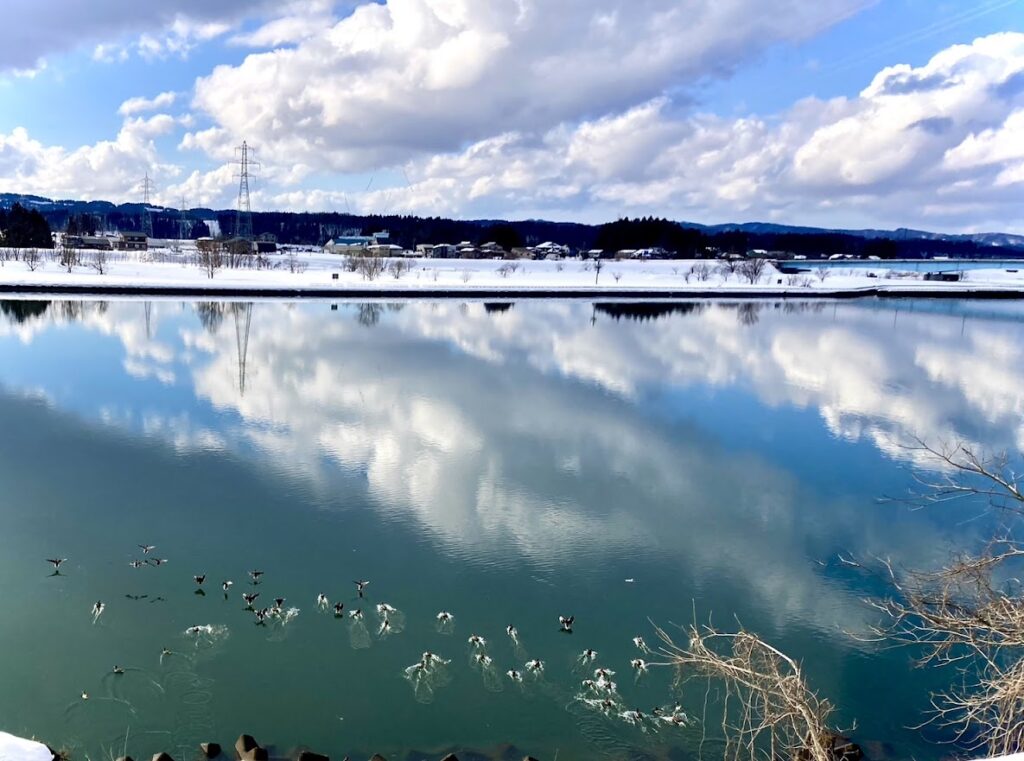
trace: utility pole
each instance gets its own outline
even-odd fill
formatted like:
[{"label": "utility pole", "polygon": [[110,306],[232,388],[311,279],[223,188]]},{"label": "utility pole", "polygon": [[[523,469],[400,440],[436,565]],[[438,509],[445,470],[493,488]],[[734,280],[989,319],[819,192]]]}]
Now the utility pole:
[{"label": "utility pole", "polygon": [[240,167],[237,176],[239,180],[239,187],[235,228],[235,237],[244,240],[252,240],[253,236],[250,191],[250,174],[252,170],[259,168],[259,164],[255,159],[255,150],[244,141],[236,150],[236,164]]}]

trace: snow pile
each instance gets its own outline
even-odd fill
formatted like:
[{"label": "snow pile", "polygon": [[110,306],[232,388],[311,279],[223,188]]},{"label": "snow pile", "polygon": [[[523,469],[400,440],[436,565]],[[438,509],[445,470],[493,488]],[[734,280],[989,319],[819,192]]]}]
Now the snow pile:
[{"label": "snow pile", "polygon": [[20,738],[10,734],[0,731],[0,761],[52,761],[53,757],[48,747],[37,742]]}]

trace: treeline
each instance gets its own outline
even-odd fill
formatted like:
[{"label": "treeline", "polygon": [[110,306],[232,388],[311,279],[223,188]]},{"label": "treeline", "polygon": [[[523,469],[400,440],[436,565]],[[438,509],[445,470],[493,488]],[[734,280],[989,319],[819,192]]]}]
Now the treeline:
[{"label": "treeline", "polygon": [[[741,254],[760,249],[772,255],[787,254],[816,258],[837,255],[861,258],[876,256],[882,259],[937,257],[1024,257],[1021,248],[995,246],[966,239],[907,237],[894,232],[891,237],[866,237],[857,234],[825,231],[753,231],[704,228],[655,217],[626,218],[602,225],[542,221],[456,220],[444,218],[401,215],[359,215],[330,212],[317,213],[253,212],[252,217],[254,235],[272,234],[280,244],[323,246],[330,239],[347,234],[367,234],[388,230],[391,242],[409,250],[419,244],[458,243],[464,241],[477,245],[492,241],[508,249],[551,241],[578,250],[602,249],[608,253],[621,250],[659,248],[678,258],[696,258],[719,254]],[[95,203],[77,207],[78,212],[65,208],[42,211],[52,228],[86,234],[144,229],[144,208],[138,205],[102,208]],[[233,236],[237,223],[236,212],[195,209],[182,213],[171,209],[149,213],[154,238],[196,238],[214,235]],[[39,213],[20,210],[19,215],[31,213],[40,232]]]},{"label": "treeline", "polygon": [[0,242],[4,247],[17,248],[53,248],[53,243],[50,227],[44,215],[37,210],[27,209],[19,204],[14,204],[10,210],[0,209]]}]

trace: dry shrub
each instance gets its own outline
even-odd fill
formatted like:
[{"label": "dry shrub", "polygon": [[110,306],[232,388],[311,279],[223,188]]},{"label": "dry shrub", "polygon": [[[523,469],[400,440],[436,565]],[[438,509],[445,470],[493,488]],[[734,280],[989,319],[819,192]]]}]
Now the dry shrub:
[{"label": "dry shrub", "polygon": [[[691,625],[685,630],[689,641],[686,647],[677,646],[667,632],[655,627],[663,646],[657,651],[676,669],[678,682],[698,680],[707,682],[709,697],[713,686],[718,688],[725,759],[799,759],[803,761],[835,761],[839,736],[828,724],[834,707],[809,688],[799,663],[748,631],[725,633],[708,626]],[[708,711],[715,705],[705,700],[704,727],[708,727]]]}]

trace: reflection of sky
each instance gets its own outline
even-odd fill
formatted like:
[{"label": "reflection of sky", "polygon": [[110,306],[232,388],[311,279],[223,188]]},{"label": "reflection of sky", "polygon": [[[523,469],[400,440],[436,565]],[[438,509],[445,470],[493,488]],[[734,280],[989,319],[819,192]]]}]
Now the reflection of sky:
[{"label": "reflection of sky", "polygon": [[359,505],[361,493],[384,522],[405,527],[433,552],[489,570],[526,566],[544,579],[616,569],[616,576],[664,573],[687,597],[661,603],[689,609],[691,599],[783,637],[806,629],[828,638],[864,619],[863,584],[831,560],[840,550],[891,556],[911,566],[927,565],[984,528],[876,504],[874,498],[907,487],[903,443],[911,432],[932,440],[957,437],[991,448],[1022,447],[1020,321],[1012,305],[961,305],[947,314],[929,304],[901,304],[898,311],[877,301],[803,307],[707,306],[640,322],[578,302],[535,302],[496,312],[480,304],[410,303],[402,307],[273,303],[195,308],[168,302],[55,304],[39,315],[0,319],[0,385],[8,395],[37,397],[73,418],[194,453],[240,458],[307,484],[333,511]]},{"label": "reflection of sky", "polygon": [[[493,313],[480,304],[416,303],[396,307],[259,304],[205,308],[200,323],[193,308],[171,303],[53,304],[43,316],[0,326],[0,380],[10,389],[41,395],[59,408],[190,448],[230,449],[327,483],[337,471],[361,474],[380,509],[409,511],[437,538],[472,553],[506,542],[532,557],[554,557],[576,542],[663,549],[660,520],[706,521],[705,503],[731,503],[740,521],[758,520],[785,543],[801,488],[839,497],[850,492],[849,472],[858,472],[859,494],[881,493],[892,486],[891,475],[873,468],[879,452],[899,460],[911,433],[932,440],[960,438],[987,447],[1021,447],[1023,361],[1016,313],[975,316],[973,304],[954,314],[937,314],[927,305],[739,305],[705,306],[641,322],[623,318],[616,310],[569,302],[532,303]],[[754,567],[768,562],[760,542],[734,526],[736,558],[707,558]],[[834,505],[815,545],[791,548],[795,555],[829,552],[827,537],[854,514]],[[709,549],[698,540],[688,550],[696,560]],[[588,484],[606,491],[588,502]],[[642,504],[650,521],[636,520]]]}]

